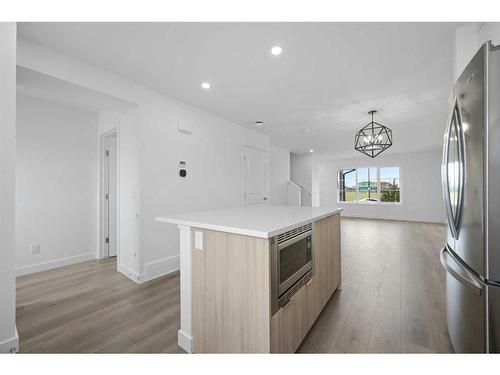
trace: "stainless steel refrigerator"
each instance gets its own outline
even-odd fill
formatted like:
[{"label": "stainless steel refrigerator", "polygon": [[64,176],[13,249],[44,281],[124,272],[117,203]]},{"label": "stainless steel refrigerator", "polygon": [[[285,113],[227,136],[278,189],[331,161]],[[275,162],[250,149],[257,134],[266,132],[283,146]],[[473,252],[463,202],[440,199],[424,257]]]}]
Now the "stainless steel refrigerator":
[{"label": "stainless steel refrigerator", "polygon": [[441,262],[446,270],[446,288],[448,329],[453,347],[456,352],[500,352],[500,47],[494,47],[489,41],[481,47],[460,76],[453,89],[453,102],[445,132],[442,171],[442,180],[448,227],[446,245],[441,254]]}]

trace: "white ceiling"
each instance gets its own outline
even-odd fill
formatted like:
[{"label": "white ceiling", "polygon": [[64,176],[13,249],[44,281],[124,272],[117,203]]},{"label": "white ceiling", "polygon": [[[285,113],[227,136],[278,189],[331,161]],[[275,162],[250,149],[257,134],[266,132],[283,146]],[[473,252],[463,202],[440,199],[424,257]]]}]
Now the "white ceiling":
[{"label": "white ceiling", "polygon": [[[387,153],[439,148],[448,109],[447,98],[452,86],[454,31],[459,24],[447,23],[19,23],[19,35],[63,51],[77,58],[102,67],[248,127],[258,120],[265,122],[265,127],[259,131],[270,135],[274,143],[301,154],[312,148],[319,154],[340,157],[357,156],[353,148],[355,132],[370,121],[367,111],[374,108],[380,111],[375,119],[393,129],[394,145]],[[280,45],[284,50],[280,56],[270,55],[270,47]],[[209,81],[213,87],[209,91],[200,89],[200,82]]]}]

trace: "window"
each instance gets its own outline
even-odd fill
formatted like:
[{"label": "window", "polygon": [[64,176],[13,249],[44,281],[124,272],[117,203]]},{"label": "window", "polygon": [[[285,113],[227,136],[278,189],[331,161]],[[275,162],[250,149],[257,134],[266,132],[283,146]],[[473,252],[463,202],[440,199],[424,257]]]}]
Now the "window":
[{"label": "window", "polygon": [[367,202],[377,202],[378,198],[377,177],[377,168],[373,167],[368,168],[359,168],[357,171],[358,180],[357,178],[358,196],[358,201]]},{"label": "window", "polygon": [[382,203],[400,203],[400,174],[399,167],[363,167],[361,168],[343,169],[338,172],[338,183],[337,185],[339,202],[355,202],[371,204]]},{"label": "window", "polygon": [[399,167],[388,167],[384,168],[380,168],[380,202],[393,202],[397,203],[400,202],[400,188]]},{"label": "window", "polygon": [[338,182],[339,202],[353,202],[357,200],[356,191],[356,169],[348,169],[339,171],[338,178]]}]

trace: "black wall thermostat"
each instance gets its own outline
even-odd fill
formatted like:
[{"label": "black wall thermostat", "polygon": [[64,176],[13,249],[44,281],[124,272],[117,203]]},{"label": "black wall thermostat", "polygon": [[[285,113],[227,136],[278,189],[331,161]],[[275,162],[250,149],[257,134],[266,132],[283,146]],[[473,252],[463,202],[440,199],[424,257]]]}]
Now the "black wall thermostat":
[{"label": "black wall thermostat", "polygon": [[186,177],[187,173],[186,168],[186,162],[184,161],[180,161],[179,166],[179,176],[182,177]]}]

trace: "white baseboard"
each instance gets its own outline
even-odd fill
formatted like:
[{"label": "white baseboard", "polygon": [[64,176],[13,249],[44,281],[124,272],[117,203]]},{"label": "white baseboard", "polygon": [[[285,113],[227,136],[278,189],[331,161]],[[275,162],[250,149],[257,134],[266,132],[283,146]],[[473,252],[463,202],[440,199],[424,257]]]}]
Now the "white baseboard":
[{"label": "white baseboard", "polygon": [[119,272],[138,284],[140,284],[145,281],[143,276],[120,264],[118,264],[117,267],[118,272]]},{"label": "white baseboard", "polygon": [[16,327],[15,331],[15,335],[14,337],[1,342],[0,343],[0,353],[15,353],[19,352],[19,339],[17,329]]},{"label": "white baseboard", "polygon": [[390,217],[392,218],[375,217],[371,217],[363,215],[352,215],[342,214],[342,218],[344,218],[351,219],[349,218],[358,219],[374,220],[385,221],[390,221],[414,223],[436,224],[443,225],[449,225],[444,221],[423,219],[415,220],[417,219],[399,218]]},{"label": "white baseboard", "polygon": [[179,270],[180,266],[180,256],[176,255],[171,257],[165,258],[152,262],[145,264],[144,269],[145,270],[144,275],[144,281],[148,281],[175,271]]},{"label": "white baseboard", "polygon": [[184,350],[188,353],[192,353],[192,347],[193,339],[192,337],[181,330],[178,330],[178,345]]},{"label": "white baseboard", "polygon": [[139,284],[143,283],[178,270],[179,270],[180,266],[180,256],[178,255],[145,264],[144,267],[145,273],[140,274],[120,264],[119,263],[117,267],[118,271],[130,279]]},{"label": "white baseboard", "polygon": [[75,256],[63,258],[51,261],[16,268],[16,276],[20,276],[29,274],[48,270],[65,266],[94,259],[96,259],[96,253],[92,252]]}]

